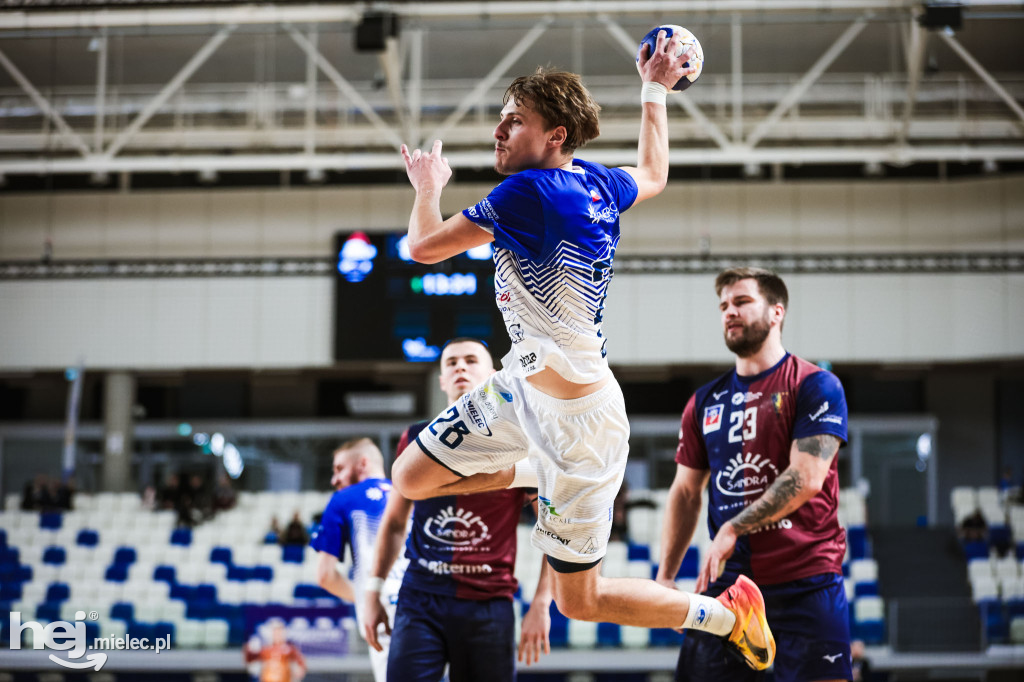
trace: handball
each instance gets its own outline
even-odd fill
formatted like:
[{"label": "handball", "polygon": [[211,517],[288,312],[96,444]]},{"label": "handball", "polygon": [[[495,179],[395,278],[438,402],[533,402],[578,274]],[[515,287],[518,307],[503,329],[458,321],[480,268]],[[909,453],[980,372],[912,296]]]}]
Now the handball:
[{"label": "handball", "polygon": [[677,46],[676,56],[682,54],[692,45],[695,55],[695,59],[683,65],[687,68],[695,65],[697,70],[693,73],[683,77],[672,87],[671,91],[679,92],[687,89],[701,75],[704,57],[702,48],[698,40],[689,30],[677,25],[662,25],[654,28],[645,35],[639,46],[636,59],[638,64],[645,45],[649,46],[649,54],[653,54],[657,41],[658,31],[665,31],[668,39],[673,40]]}]

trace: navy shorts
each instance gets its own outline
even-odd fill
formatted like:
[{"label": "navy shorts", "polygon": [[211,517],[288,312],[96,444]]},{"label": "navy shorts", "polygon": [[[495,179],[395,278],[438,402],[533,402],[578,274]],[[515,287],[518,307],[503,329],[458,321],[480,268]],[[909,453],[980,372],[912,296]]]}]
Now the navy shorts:
[{"label": "navy shorts", "polygon": [[[760,586],[765,599],[767,618],[776,642],[777,651],[772,678],[764,672],[755,672],[726,649],[721,638],[694,630],[687,630],[681,651],[675,678],[681,682],[750,682],[772,679],[776,682],[810,682],[818,680],[852,680],[850,652],[849,612],[842,576],[829,573],[781,584]],[[720,581],[705,593],[716,597],[728,584]]]},{"label": "navy shorts", "polygon": [[403,585],[399,594],[388,659],[387,682],[438,682],[443,676],[445,665],[449,665],[450,682],[468,682],[481,680],[511,682],[515,681],[515,622],[512,601],[506,598],[472,600],[434,594]]}]

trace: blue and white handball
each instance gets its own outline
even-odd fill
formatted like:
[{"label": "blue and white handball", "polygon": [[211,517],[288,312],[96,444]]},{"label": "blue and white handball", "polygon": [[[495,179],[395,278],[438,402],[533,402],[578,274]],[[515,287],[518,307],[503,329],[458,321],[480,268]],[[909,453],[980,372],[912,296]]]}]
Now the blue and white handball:
[{"label": "blue and white handball", "polygon": [[[677,92],[685,90],[700,76],[703,66],[704,56],[702,48],[698,40],[689,30],[677,25],[662,25],[654,28],[646,34],[642,40],[638,49],[636,58],[638,66],[644,45],[649,45],[650,50],[649,54],[653,54],[657,41],[658,31],[665,31],[669,39],[674,39],[677,45],[677,55],[683,54],[691,45],[696,55],[696,72],[683,77],[673,86],[672,90]],[[684,66],[688,67],[692,64],[688,62]]]}]

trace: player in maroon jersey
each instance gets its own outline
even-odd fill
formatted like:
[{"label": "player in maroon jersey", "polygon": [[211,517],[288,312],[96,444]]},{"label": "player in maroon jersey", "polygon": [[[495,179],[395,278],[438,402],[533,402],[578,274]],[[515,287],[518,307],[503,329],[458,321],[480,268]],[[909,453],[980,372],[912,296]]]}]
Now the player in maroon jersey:
[{"label": "player in maroon jersey", "polygon": [[[735,356],[735,369],[702,387],[689,399],[683,413],[677,456],[677,473],[670,490],[663,527],[658,581],[671,586],[694,533],[704,489],[708,488],[708,527],[713,541],[702,561],[696,589],[715,597],[742,575],[754,580],[761,589],[777,645],[774,679],[780,682],[847,680],[851,678],[849,621],[841,567],[846,545],[844,531],[837,518],[839,492],[836,453],[847,437],[847,409],[842,385],[834,375],[785,351],[780,337],[789,302],[785,283],[776,274],[755,267],[724,270],[716,279],[725,343]],[[681,652],[676,679],[727,682],[761,679],[762,675],[727,656],[720,639],[689,631]]]},{"label": "player in maroon jersey", "polygon": [[[412,502],[393,489],[380,524],[370,576],[384,577],[400,553],[411,514],[411,522],[404,552],[410,562],[403,580],[393,624],[388,623],[387,615],[373,591],[372,578],[368,579],[365,629],[368,643],[377,649],[377,625],[392,626],[387,670],[389,680],[437,682],[448,664],[451,682],[486,680],[513,682],[515,678],[515,623],[512,599],[519,585],[513,573],[517,548],[517,527],[522,507],[537,494],[522,487],[473,494],[451,495]],[[451,340],[442,351],[440,385],[450,404],[494,373],[493,361],[487,347],[477,339],[459,338]],[[550,607],[552,599],[548,565],[542,564],[540,581],[528,612],[524,616],[518,654],[519,660],[530,664],[549,651]],[[430,422],[422,420],[405,430],[396,451],[400,454]]]}]

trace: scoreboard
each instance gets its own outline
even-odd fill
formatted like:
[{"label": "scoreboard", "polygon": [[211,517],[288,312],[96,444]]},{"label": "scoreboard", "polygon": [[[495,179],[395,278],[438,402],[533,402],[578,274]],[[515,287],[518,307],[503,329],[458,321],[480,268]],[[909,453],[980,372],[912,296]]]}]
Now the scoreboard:
[{"label": "scoreboard", "polygon": [[335,236],[335,319],[334,360],[404,360],[416,362],[433,362],[439,359],[444,344],[450,339],[463,336],[478,338],[487,342],[497,362],[511,345],[494,299],[492,246],[487,244],[434,265],[417,264],[410,257],[403,231],[390,233],[343,232]]}]

